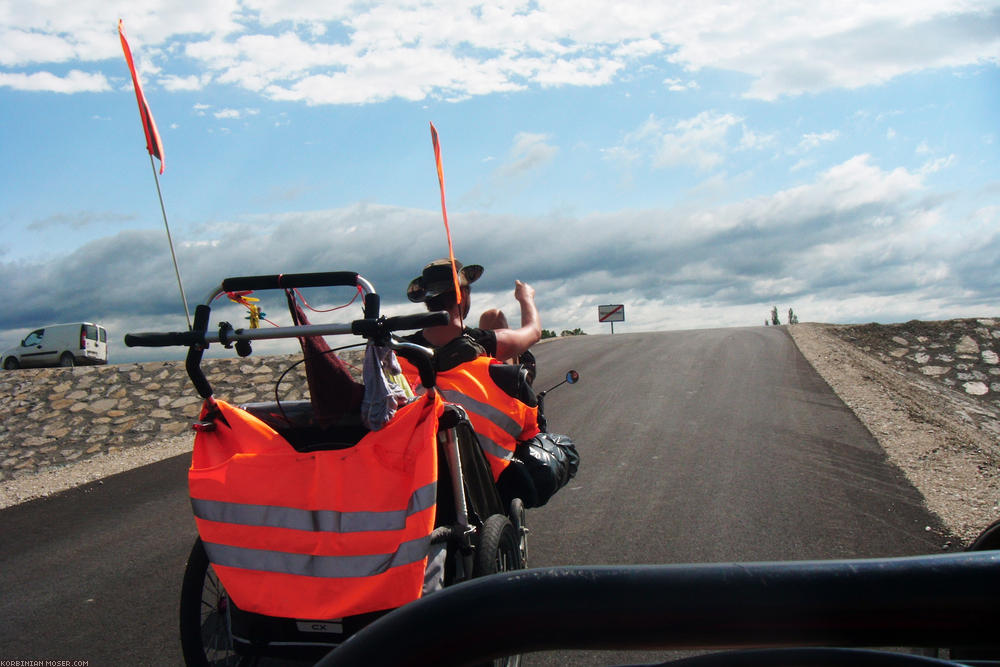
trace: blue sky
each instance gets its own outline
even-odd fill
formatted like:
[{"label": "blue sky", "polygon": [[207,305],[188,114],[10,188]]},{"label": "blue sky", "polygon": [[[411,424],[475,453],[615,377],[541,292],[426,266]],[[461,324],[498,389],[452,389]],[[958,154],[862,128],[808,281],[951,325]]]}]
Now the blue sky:
[{"label": "blue sky", "polygon": [[[996,316],[1000,286],[1000,2],[724,3],[452,2],[391,3],[212,0],[194,3],[0,2],[0,273],[7,296],[0,305],[0,346],[14,345],[29,329],[58,321],[101,320],[119,342],[126,331],[184,328],[184,321],[137,109],[116,31],[123,18],[147,98],[163,137],[167,170],[159,180],[189,302],[194,305],[226,275],[346,269],[372,279],[391,313],[412,312],[403,290],[424,263],[447,253],[428,126],[433,121],[441,135],[450,219],[458,258],[487,266],[472,309],[500,306],[516,317],[515,278],[536,286],[544,328],[610,332],[597,318],[597,304],[625,303],[627,319],[615,332],[762,324],[771,307],[794,308],[802,321],[849,322]],[[111,349],[116,362],[138,357],[119,343]],[[350,296],[325,293],[314,298],[330,305]]]}]

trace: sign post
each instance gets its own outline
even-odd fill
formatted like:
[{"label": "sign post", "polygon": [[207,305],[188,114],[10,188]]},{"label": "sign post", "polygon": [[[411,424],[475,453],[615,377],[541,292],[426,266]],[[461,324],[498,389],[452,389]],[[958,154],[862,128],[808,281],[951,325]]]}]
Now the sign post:
[{"label": "sign post", "polygon": [[613,336],[614,330],[614,321],[624,321],[625,317],[624,304],[612,304],[608,305],[598,305],[598,314],[599,322],[611,322],[611,333]]}]

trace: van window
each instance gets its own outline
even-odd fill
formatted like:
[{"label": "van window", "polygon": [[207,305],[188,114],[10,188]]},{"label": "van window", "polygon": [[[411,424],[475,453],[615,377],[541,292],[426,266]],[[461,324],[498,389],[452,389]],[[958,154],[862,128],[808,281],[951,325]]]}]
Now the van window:
[{"label": "van window", "polygon": [[98,339],[98,327],[91,325],[84,325],[86,338],[97,343]]},{"label": "van window", "polygon": [[105,329],[100,327],[99,328],[99,338],[101,343],[106,343],[107,341],[107,333]]},{"label": "van window", "polygon": [[40,329],[30,333],[23,341],[23,345],[27,347],[27,346],[36,345],[41,343],[43,337],[44,329]]}]

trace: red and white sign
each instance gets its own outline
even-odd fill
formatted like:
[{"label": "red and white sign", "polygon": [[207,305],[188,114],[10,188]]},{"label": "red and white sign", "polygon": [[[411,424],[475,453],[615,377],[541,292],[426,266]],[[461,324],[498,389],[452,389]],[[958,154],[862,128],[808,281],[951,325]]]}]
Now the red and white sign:
[{"label": "red and white sign", "polygon": [[625,317],[624,304],[613,304],[609,305],[599,305],[598,310],[599,322],[607,322],[624,321]]}]

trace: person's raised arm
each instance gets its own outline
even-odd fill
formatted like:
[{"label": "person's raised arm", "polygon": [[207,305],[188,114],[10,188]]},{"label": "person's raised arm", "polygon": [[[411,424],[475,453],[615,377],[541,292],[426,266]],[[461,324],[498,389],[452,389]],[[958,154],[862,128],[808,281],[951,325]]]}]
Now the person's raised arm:
[{"label": "person's raised arm", "polygon": [[500,329],[495,331],[497,342],[497,360],[505,361],[523,353],[540,340],[541,336],[540,318],[534,301],[535,291],[530,285],[517,280],[515,284],[514,298],[520,303],[521,317],[521,327],[516,329]]}]

